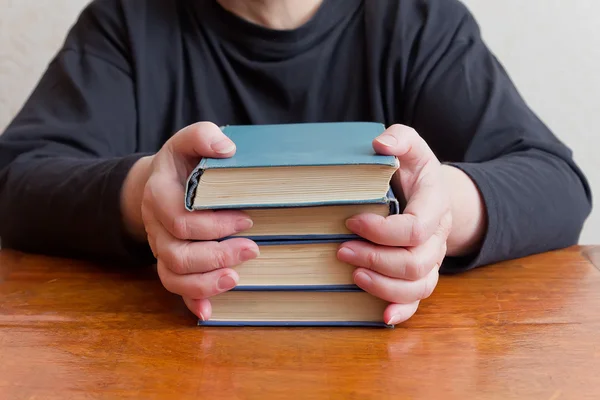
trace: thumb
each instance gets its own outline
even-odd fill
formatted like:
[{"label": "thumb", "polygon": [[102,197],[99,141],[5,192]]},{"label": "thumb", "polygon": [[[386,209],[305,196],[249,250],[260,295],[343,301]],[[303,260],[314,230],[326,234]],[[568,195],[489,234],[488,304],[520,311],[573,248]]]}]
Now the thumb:
[{"label": "thumb", "polygon": [[179,131],[165,144],[166,149],[179,156],[200,158],[204,157],[213,158],[222,158],[231,157],[235,153],[236,147],[234,143],[226,136],[218,126],[210,122],[200,122],[188,126]]},{"label": "thumb", "polygon": [[418,134],[415,130],[407,126],[397,124],[391,126],[383,133],[373,141],[373,148],[378,154],[395,156],[399,159],[401,169],[413,172],[418,172],[425,165],[432,160],[437,160],[436,156],[424,140]]},{"label": "thumb", "polygon": [[167,172],[171,175],[176,175],[180,181],[186,177],[202,158],[227,158],[233,156],[236,150],[236,146],[222,131],[218,126],[210,122],[200,122],[188,126],[179,131],[169,139],[155,157],[154,162],[155,167],[159,171]]}]

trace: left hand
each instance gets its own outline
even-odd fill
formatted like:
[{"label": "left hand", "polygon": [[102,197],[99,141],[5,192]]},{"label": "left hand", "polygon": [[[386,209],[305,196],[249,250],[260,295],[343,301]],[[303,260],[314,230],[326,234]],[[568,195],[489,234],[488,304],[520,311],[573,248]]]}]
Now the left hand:
[{"label": "left hand", "polygon": [[347,221],[348,229],[371,242],[351,241],[341,245],[337,255],[340,260],[359,267],[354,273],[354,281],[359,287],[375,296],[390,302],[383,315],[386,324],[395,325],[405,321],[414,315],[421,300],[430,296],[437,285],[440,267],[447,251],[446,243],[451,230],[452,218],[450,197],[443,181],[441,164],[426,143],[414,129],[400,125],[392,125],[372,143],[378,154],[396,156],[400,162],[399,169],[392,178],[392,188],[397,196],[404,196],[407,203],[402,214],[383,217],[372,214],[357,215]]}]

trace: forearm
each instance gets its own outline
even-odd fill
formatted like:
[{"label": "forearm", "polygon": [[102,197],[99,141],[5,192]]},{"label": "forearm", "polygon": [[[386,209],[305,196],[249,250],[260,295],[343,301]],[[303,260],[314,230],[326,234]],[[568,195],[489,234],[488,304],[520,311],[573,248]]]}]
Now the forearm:
[{"label": "forearm", "polygon": [[[468,253],[469,257],[449,257],[444,264],[444,272],[457,272],[479,266],[570,246],[577,243],[583,225],[591,209],[591,194],[585,179],[574,163],[551,153],[537,149],[532,149],[525,151],[517,152],[489,161],[478,163],[459,163],[453,164],[468,175],[478,190],[485,206],[486,223],[484,235],[476,251]],[[477,214],[471,202],[460,204],[463,195],[458,196],[459,190],[453,190],[453,210],[458,216],[462,213]],[[469,217],[459,217],[453,224],[453,240],[470,230]]]},{"label": "forearm", "polygon": [[447,241],[447,254],[454,257],[467,256],[478,251],[485,235],[487,224],[487,217],[484,202],[480,193],[475,184],[468,175],[459,169],[448,165],[442,165],[442,172],[447,189],[450,196],[453,227]]},{"label": "forearm", "polygon": [[0,170],[0,234],[3,246],[34,253],[101,260],[122,261],[127,263],[141,261],[146,253],[144,246],[131,243],[125,232],[119,206],[119,195],[127,172],[136,159],[135,155],[127,158],[95,159],[56,156],[35,159],[33,155],[12,162]]},{"label": "forearm", "polygon": [[153,156],[148,156],[139,159],[130,169],[124,181],[120,199],[120,204],[123,223],[128,233],[135,241],[142,242],[146,242],[146,233],[143,222],[141,206],[144,190],[149,177],[152,160]]}]

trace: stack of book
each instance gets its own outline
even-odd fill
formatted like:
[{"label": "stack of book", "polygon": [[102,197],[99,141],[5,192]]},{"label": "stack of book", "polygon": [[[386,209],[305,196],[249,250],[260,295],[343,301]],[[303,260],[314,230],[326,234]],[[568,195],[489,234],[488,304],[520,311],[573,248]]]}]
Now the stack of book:
[{"label": "stack of book", "polygon": [[337,252],[342,242],[359,238],[346,228],[346,220],[360,213],[372,213],[384,216],[399,212],[398,203],[390,188],[390,179],[399,166],[396,158],[375,154],[371,142],[384,131],[384,126],[377,123],[349,122],[243,126],[226,126],[221,129],[237,146],[235,157],[224,159],[204,158],[192,173],[187,183],[186,208],[191,211],[200,210],[241,209],[254,221],[253,227],[239,235],[256,241],[260,250],[260,256],[235,268],[240,277],[239,285],[234,289],[211,298],[212,316],[211,321],[199,321],[200,325],[252,326],[386,326],[382,315],[388,303],[361,290],[353,282],[354,266],[337,260]]}]

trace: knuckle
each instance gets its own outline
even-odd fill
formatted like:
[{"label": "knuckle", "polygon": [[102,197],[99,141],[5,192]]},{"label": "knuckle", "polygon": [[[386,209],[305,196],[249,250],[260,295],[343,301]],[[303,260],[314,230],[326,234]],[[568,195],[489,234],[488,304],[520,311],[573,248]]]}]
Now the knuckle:
[{"label": "knuckle", "polygon": [[419,299],[425,299],[429,297],[432,291],[432,289],[430,289],[430,285],[428,280],[426,281],[425,281],[421,288],[421,291],[419,295]]},{"label": "knuckle", "polygon": [[397,140],[401,138],[406,127],[400,124],[396,123],[396,124],[391,125],[387,131],[387,134],[394,136]]},{"label": "knuckle", "polygon": [[209,121],[200,121],[190,126],[189,129],[190,134],[197,136],[201,143],[203,143],[206,147],[210,142],[215,140],[215,135],[221,134],[225,136],[218,127],[217,125]]},{"label": "knuckle", "polygon": [[418,219],[414,218],[410,226],[409,240],[412,246],[417,246],[424,243],[427,237],[425,227],[423,223]]},{"label": "knuckle", "polygon": [[153,191],[154,187],[159,186],[161,185],[157,183],[157,175],[153,174],[147,179],[147,180],[143,190],[143,195],[149,198],[153,198]]},{"label": "knuckle", "polygon": [[201,214],[196,214],[193,223],[187,222],[187,235],[186,239],[207,240],[211,240],[225,237],[231,233],[228,222],[219,217],[219,214],[212,212]]},{"label": "knuckle", "polygon": [[163,263],[159,261],[157,265],[157,273],[160,280],[164,288],[168,291],[175,294],[175,290],[173,286],[170,278],[167,271],[167,267]]},{"label": "knuckle", "polygon": [[421,294],[420,299],[425,299],[429,297],[433,294],[435,287],[437,283],[437,272],[433,277],[426,279],[422,287],[422,291]]},{"label": "knuckle", "polygon": [[220,269],[227,268],[228,266],[228,258],[226,253],[222,249],[218,249],[218,250],[212,252],[211,260],[212,264],[213,269]]},{"label": "knuckle", "polygon": [[147,239],[146,239],[151,251],[154,258],[158,260],[159,258],[159,253],[155,238],[152,235],[148,234],[146,235]]},{"label": "knuckle", "polygon": [[143,189],[142,196],[142,204],[148,204],[153,198],[153,178],[150,178],[147,183],[144,187]]},{"label": "knuckle", "polygon": [[226,236],[230,233],[229,224],[222,218],[220,218],[220,215],[216,213],[211,214],[210,227],[206,230],[212,235],[218,238],[222,238]]},{"label": "knuckle", "polygon": [[187,239],[189,236],[189,228],[187,219],[185,215],[180,215],[182,216],[177,216],[173,218],[172,223],[172,233],[176,238],[181,239]]},{"label": "knuckle", "polygon": [[381,254],[374,250],[372,250],[367,253],[367,264],[370,269],[376,269],[381,263]]},{"label": "knuckle", "polygon": [[201,299],[205,299],[210,297],[215,294],[216,283],[212,282],[207,275],[202,275],[198,277],[198,280],[194,288],[194,298]]},{"label": "knuckle", "polygon": [[200,133],[205,132],[210,129],[215,130],[213,129],[218,129],[218,126],[212,122],[208,121],[200,121],[193,125],[194,129],[195,127]]},{"label": "knuckle", "polygon": [[413,127],[407,126],[405,129],[406,135],[413,139],[417,139],[417,138],[421,139],[421,137],[418,133]]},{"label": "knuckle", "polygon": [[440,227],[441,225],[444,234],[449,234],[451,230],[452,226],[453,219],[452,218],[452,214],[450,210],[447,210],[444,214],[440,222]]},{"label": "knuckle", "polygon": [[143,199],[140,208],[142,219],[145,225],[148,225],[151,219],[151,210],[149,204],[145,201]]},{"label": "knuckle", "polygon": [[158,260],[157,265],[157,272],[159,279],[164,283],[167,279],[167,277],[164,264],[162,261],[163,260]]},{"label": "knuckle", "polygon": [[140,204],[141,210],[143,215],[146,215],[152,212],[155,200],[152,183],[149,181],[144,187],[141,200],[141,206]]},{"label": "knuckle", "polygon": [[421,260],[413,258],[412,260],[407,263],[406,269],[407,277],[410,279],[416,280],[420,279],[426,275],[427,265]]},{"label": "knuckle", "polygon": [[390,221],[385,218],[378,218],[370,220],[366,225],[365,234],[371,239],[376,242],[380,243],[384,242],[389,239],[390,225]]},{"label": "knuckle", "polygon": [[178,251],[169,250],[167,254],[168,265],[170,270],[176,274],[181,275],[188,274],[191,270],[191,264],[188,251],[184,250],[186,248],[183,248]]}]

